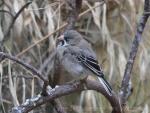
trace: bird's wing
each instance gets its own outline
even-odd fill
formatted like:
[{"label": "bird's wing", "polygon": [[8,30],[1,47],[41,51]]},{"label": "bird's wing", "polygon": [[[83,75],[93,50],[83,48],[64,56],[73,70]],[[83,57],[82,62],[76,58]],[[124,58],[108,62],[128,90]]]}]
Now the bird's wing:
[{"label": "bird's wing", "polygon": [[88,69],[96,75],[97,75],[100,81],[109,95],[113,95],[111,93],[112,89],[108,82],[105,80],[104,75],[100,66],[98,62],[95,57],[94,53],[91,52],[93,51],[84,51],[81,49],[77,47],[73,47],[71,51],[71,54],[75,56],[76,56],[76,57],[78,60],[80,62]]},{"label": "bird's wing", "polygon": [[90,50],[84,49],[84,50],[76,46],[70,46],[67,50],[67,52],[65,52],[71,54],[77,58],[79,62],[80,62],[88,69],[96,75],[100,77],[103,77],[104,76],[101,68],[98,62],[95,57],[96,57],[94,52]]},{"label": "bird's wing", "polygon": [[77,56],[78,60],[84,64],[84,66],[88,67],[87,68],[98,76],[101,77],[103,77],[103,73],[101,68],[97,60],[94,58],[90,56],[86,56],[82,54],[78,55]]},{"label": "bird's wing", "polygon": [[113,95],[111,93],[112,89],[108,82],[105,80],[104,75],[101,68],[100,67],[97,60],[95,58],[91,57],[88,56],[88,57],[84,55],[78,55],[77,57],[79,61],[83,63],[84,65],[85,66],[91,71],[98,76],[98,78],[102,84],[109,95]]}]

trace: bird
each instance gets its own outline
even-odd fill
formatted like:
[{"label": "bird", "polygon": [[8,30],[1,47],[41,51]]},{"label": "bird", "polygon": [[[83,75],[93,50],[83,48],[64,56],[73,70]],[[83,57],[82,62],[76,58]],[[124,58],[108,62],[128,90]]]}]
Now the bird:
[{"label": "bird", "polygon": [[77,79],[81,79],[86,77],[89,75],[96,75],[106,91],[111,97],[112,94],[112,89],[110,85],[104,77],[104,75],[101,67],[98,62],[96,55],[96,54],[92,48],[90,43],[84,39],[80,33],[75,30],[67,30],[57,38],[56,45],[56,53],[59,60],[59,61],[63,67],[69,74],[73,76]]}]

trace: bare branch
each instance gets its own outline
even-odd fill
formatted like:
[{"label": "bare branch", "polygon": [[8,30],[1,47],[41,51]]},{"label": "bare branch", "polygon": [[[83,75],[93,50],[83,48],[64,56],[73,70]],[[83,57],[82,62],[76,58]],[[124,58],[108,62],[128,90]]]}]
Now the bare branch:
[{"label": "bare branch", "polygon": [[13,19],[14,15],[12,13],[6,10],[0,10],[1,13],[6,13],[9,14]]},{"label": "bare branch", "polygon": [[144,31],[145,26],[149,16],[149,14],[145,12],[150,12],[150,0],[145,0],[144,8],[144,12],[137,26],[137,29],[134,40],[133,41],[130,53],[127,64],[126,63],[126,67],[124,75],[122,82],[120,94],[121,102],[122,105],[124,106],[126,102],[129,95],[129,93],[131,89],[129,83],[131,77],[131,73],[133,66],[136,56],[138,49],[139,44],[141,40],[143,31]]},{"label": "bare branch", "polygon": [[[0,59],[1,59],[5,60],[3,59],[7,58],[11,60],[16,62],[17,63],[21,65],[33,73],[33,75],[37,75],[38,77],[44,81],[44,85],[43,86],[41,95],[43,96],[47,95],[46,91],[45,91],[48,84],[49,83],[48,80],[43,77],[40,73],[40,72],[30,65],[26,63],[25,63],[22,61],[13,56],[11,56],[2,52],[0,52]],[[66,113],[59,100],[57,99],[58,100],[53,100],[51,104],[52,104],[58,113]]]},{"label": "bare branch", "polygon": [[43,77],[40,72],[37,72],[39,71],[30,65],[22,61],[15,57],[5,53],[1,52],[0,53],[0,59],[5,59],[6,58],[11,60],[21,65],[27,69],[32,72],[33,75],[36,75],[47,84],[48,84],[48,80]]},{"label": "bare branch", "polygon": [[[29,99],[27,99],[25,103],[19,106],[12,108],[12,109],[11,113],[26,113],[34,109],[39,106],[55,99],[63,96],[71,94],[71,93],[80,92],[84,90],[94,90],[103,94],[108,100],[111,104],[113,108],[113,110],[117,113],[121,113],[120,102],[119,104],[118,96],[113,92],[111,97],[108,93],[107,95],[107,93],[100,82],[97,82],[89,80],[85,79],[87,80],[81,81],[74,81],[65,85],[63,85],[56,87],[57,88],[47,90],[48,96],[42,97],[44,96],[38,95],[36,97]],[[86,85],[86,89],[84,88]]]}]

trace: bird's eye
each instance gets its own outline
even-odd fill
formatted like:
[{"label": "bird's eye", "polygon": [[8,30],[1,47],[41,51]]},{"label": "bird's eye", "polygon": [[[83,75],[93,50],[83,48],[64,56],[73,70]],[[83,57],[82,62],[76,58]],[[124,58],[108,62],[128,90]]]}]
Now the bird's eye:
[{"label": "bird's eye", "polygon": [[62,40],[58,42],[57,45],[59,46],[63,46],[65,44],[64,40]]}]

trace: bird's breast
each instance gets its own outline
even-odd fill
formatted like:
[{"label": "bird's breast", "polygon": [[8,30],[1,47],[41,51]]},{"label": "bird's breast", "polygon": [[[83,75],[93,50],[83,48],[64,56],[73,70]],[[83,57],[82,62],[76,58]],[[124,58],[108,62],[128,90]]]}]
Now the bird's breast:
[{"label": "bird's breast", "polygon": [[76,58],[76,57],[70,54],[66,54],[63,59],[62,61],[62,65],[63,65],[65,70],[71,74],[69,75],[75,76],[73,77],[78,77],[78,79],[81,75],[82,76],[87,74],[84,72],[86,72],[82,65],[80,63]]}]

